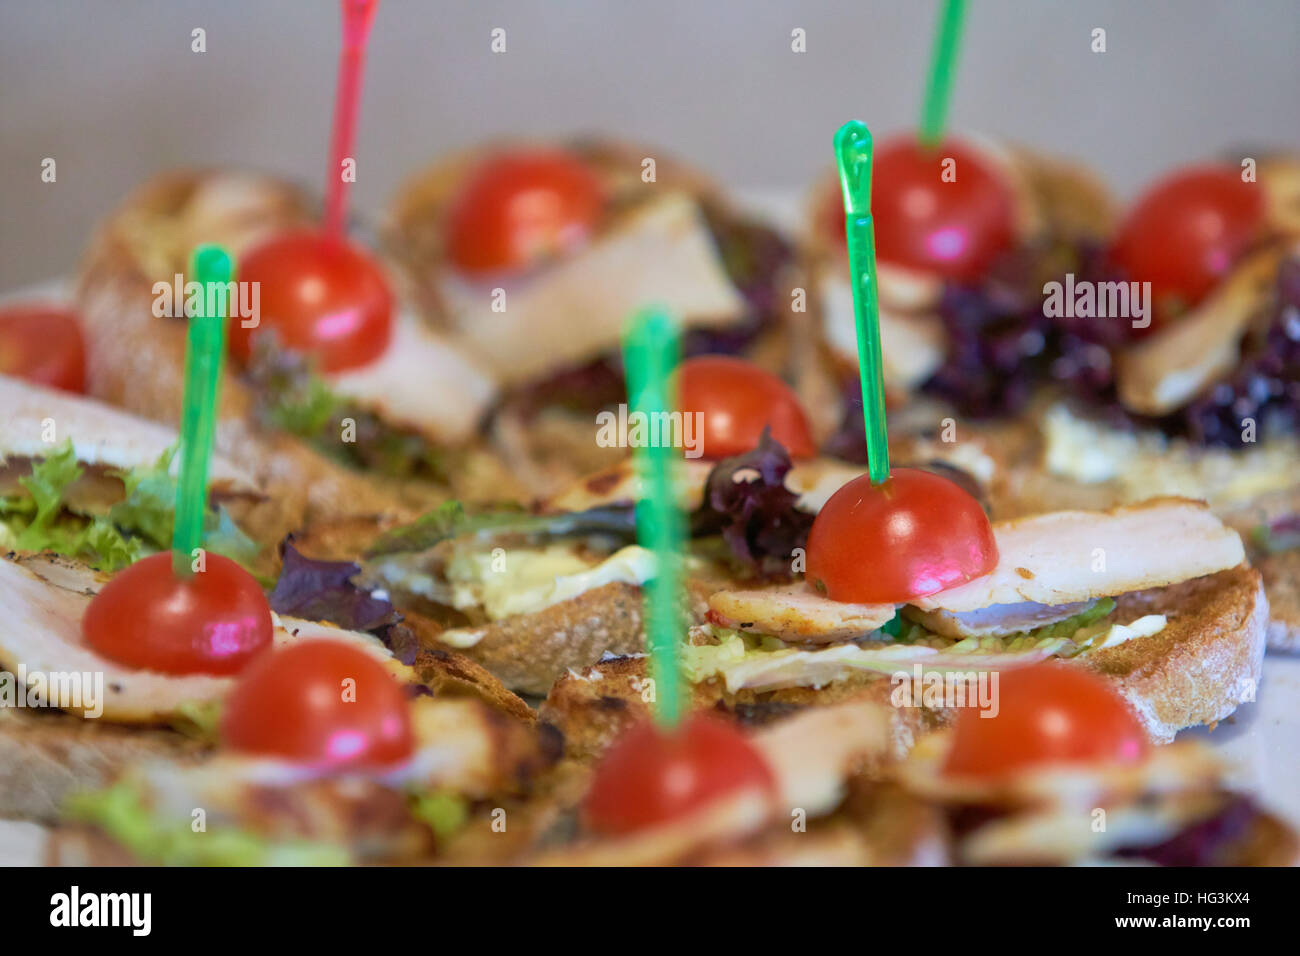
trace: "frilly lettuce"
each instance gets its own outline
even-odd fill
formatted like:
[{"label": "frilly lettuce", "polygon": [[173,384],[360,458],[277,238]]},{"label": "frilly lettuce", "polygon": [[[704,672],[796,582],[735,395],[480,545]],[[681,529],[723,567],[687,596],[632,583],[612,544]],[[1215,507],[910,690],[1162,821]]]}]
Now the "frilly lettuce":
[{"label": "frilly lettuce", "polygon": [[[169,547],[172,532],[176,480],[170,471],[175,449],[169,449],[152,465],[131,470],[109,472],[124,481],[125,497],[110,508],[107,515],[76,515],[64,505],[68,490],[85,472],[69,439],[46,457],[33,462],[31,474],[18,480],[28,494],[0,499],[0,522],[5,546],[19,550],[38,551],[47,550],[81,559],[94,567],[114,573],[146,554]],[[223,508],[210,508],[206,522],[205,548],[247,565],[255,559],[259,549]]]}]

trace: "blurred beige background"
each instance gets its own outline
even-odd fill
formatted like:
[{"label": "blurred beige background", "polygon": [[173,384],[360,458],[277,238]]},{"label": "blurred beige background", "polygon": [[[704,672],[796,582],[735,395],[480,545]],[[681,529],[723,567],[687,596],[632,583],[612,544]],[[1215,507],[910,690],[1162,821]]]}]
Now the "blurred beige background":
[{"label": "blurred beige background", "polygon": [[[927,0],[380,0],[367,75],[358,151],[357,209],[378,210],[402,178],[439,152],[499,134],[616,130],[670,149],[745,187],[801,189],[831,163],[830,138],[838,123],[857,115],[881,134],[915,124],[936,5]],[[323,180],[338,41],[338,3],[323,0],[0,0],[0,291],[58,275],[74,265],[92,225],[141,179],[170,166],[200,162],[250,164],[318,183]],[[1126,195],[1164,169],[1238,144],[1300,147],[1300,0],[972,0],[952,114],[952,125],[1016,138],[1090,161]],[[488,48],[492,27],[506,28],[508,52],[495,56]],[[44,156],[57,159],[58,183],[42,184],[39,167]],[[1090,52],[1092,28],[1106,28],[1108,53]],[[194,27],[207,30],[207,53],[189,51]],[[806,30],[807,53],[790,52],[792,29]]]}]

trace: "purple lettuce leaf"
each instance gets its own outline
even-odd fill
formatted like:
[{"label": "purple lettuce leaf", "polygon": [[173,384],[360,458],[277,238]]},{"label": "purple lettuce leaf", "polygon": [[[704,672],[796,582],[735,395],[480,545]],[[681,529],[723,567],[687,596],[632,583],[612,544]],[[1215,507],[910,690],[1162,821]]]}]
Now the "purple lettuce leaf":
[{"label": "purple lettuce leaf", "polygon": [[706,485],[704,502],[691,518],[692,535],[720,534],[737,568],[756,577],[789,577],[793,551],[804,546],[814,517],[795,508],[798,497],[785,486],[784,480],[793,465],[786,449],[765,430],[754,450],[717,462],[710,474]]},{"label": "purple lettuce leaf", "polygon": [[282,565],[280,575],[269,597],[270,606],[276,613],[308,620],[327,622],[349,630],[369,632],[380,638],[401,662],[409,665],[414,663],[419,647],[416,634],[400,623],[403,618],[390,601],[358,586],[352,580],[362,569],[355,562],[315,560],[305,557],[295,548],[290,535],[282,544]]}]

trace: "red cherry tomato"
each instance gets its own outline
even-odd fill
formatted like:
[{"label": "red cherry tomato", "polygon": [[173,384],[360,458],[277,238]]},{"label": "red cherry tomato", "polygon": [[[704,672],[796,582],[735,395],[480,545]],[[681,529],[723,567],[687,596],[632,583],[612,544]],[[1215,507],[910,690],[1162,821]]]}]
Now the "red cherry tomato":
[{"label": "red cherry tomato", "polygon": [[74,392],[83,392],[85,388],[85,349],[80,325],[73,313],[56,307],[36,305],[19,305],[0,309],[0,373],[20,378],[39,384]]},{"label": "red cherry tomato", "polygon": [[248,330],[232,318],[229,333],[232,353],[245,362],[250,358],[256,337],[272,329],[283,347],[316,357],[321,371],[332,372],[365,366],[385,352],[391,338],[393,301],[389,285],[382,271],[371,258],[352,245],[317,232],[302,231],[275,236],[245,254],[239,264],[239,281],[259,283],[259,325]]},{"label": "red cherry tomato", "polygon": [[364,767],[381,768],[406,760],[414,750],[410,706],[404,689],[375,658],[360,649],[336,640],[309,640],[273,651],[251,664],[225,702],[220,737],[227,746],[246,753],[280,758],[329,770]]},{"label": "red cherry tomato", "polygon": [[997,565],[998,551],[989,520],[977,500],[955,483],[931,472],[908,468],[894,468],[888,480],[874,487],[866,474],[852,480],[835,492],[818,514],[810,530],[806,547],[807,579],[834,601],[871,604],[898,604],[956,586],[989,572]]},{"label": "red cherry tomato", "polygon": [[[971,148],[950,139],[934,149],[923,148],[912,136],[887,141],[875,149],[873,164],[872,208],[878,257],[880,261],[960,280],[977,279],[998,254],[1009,248],[1016,238],[1014,196],[1001,174]],[[839,192],[828,198],[827,220],[839,242],[844,243],[844,213]],[[944,160],[954,159],[955,181],[944,182]]]},{"label": "red cherry tomato", "polygon": [[270,608],[258,582],[234,561],[210,552],[205,555],[205,570],[181,578],[173,571],[171,551],[145,557],[115,575],[90,602],[82,621],[83,636],[90,647],[107,658],[132,667],[165,673],[227,675],[239,672],[253,657],[271,647],[273,631]]},{"label": "red cherry tomato", "polygon": [[1063,763],[1122,764],[1140,762],[1151,748],[1141,724],[1119,695],[1108,683],[1081,668],[1058,664],[1046,664],[1003,671],[998,675],[997,712],[991,717],[975,708],[960,708],[953,729],[951,746],[943,769],[945,774],[993,777],[1044,764]]},{"label": "red cherry tomato", "polygon": [[1134,281],[1151,281],[1155,317],[1158,322],[1198,303],[1233,265],[1260,230],[1266,209],[1260,185],[1243,182],[1239,172],[1231,167],[1200,166],[1169,176],[1143,195],[1122,223],[1110,251],[1112,260]]},{"label": "red cherry tomato", "polygon": [[465,274],[479,274],[522,270],[584,244],[597,224],[605,207],[602,187],[591,169],[577,157],[558,150],[535,149],[492,155],[470,174],[447,214],[446,241],[450,261]]},{"label": "red cherry tomato", "polygon": [[707,355],[686,360],[679,368],[679,407],[685,414],[702,413],[703,426],[700,438],[703,458],[720,459],[747,452],[757,446],[764,426],[770,426],[772,436],[788,450],[793,458],[807,458],[817,454],[808,420],[793,390],[776,376],[746,361],[732,357]]},{"label": "red cherry tomato", "polygon": [[716,799],[751,788],[776,798],[776,780],[764,758],[735,726],[717,717],[701,713],[690,715],[676,731],[666,733],[647,721],[630,728],[602,758],[583,806],[584,824],[594,832],[610,835],[623,834],[664,823],[695,811]]}]

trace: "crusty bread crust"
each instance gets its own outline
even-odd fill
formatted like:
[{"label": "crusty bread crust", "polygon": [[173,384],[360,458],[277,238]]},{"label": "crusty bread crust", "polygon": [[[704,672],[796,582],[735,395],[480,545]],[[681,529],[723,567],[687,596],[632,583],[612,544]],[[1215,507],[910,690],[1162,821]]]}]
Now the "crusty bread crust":
[{"label": "crusty bread crust", "polygon": [[1181,583],[1126,595],[1117,599],[1116,621],[1125,624],[1147,614],[1165,614],[1168,620],[1164,629],[1157,634],[1085,655],[1073,661],[1111,679],[1138,715],[1154,741],[1166,744],[1184,727],[1218,723],[1243,703],[1254,701],[1261,678],[1269,606],[1259,571],[1243,566]]},{"label": "crusty bread crust", "polygon": [[1258,558],[1255,563],[1262,576],[1270,607],[1270,619],[1267,632],[1267,646],[1273,650],[1295,653],[1300,651],[1300,549],[1292,549]]},{"label": "crusty bread crust", "polygon": [[171,729],[127,727],[55,712],[34,712],[0,709],[0,818],[54,821],[64,800],[73,792],[104,786],[128,764],[151,757],[182,761],[198,759],[208,747],[197,741]]},{"label": "crusty bread crust", "polygon": [[[589,760],[601,754],[626,727],[651,716],[647,658],[636,656],[607,660],[582,670],[572,670],[555,683],[539,710],[540,718],[556,726],[564,735],[567,753],[577,760]],[[727,714],[747,725],[761,725],[809,707],[870,699],[888,706],[891,690],[889,680],[862,673],[819,689],[796,687],[764,692],[745,690],[729,694],[719,681],[712,680],[690,686],[692,707]],[[903,756],[921,734],[935,727],[940,719],[937,713],[920,708],[890,708],[890,749],[894,756]]]},{"label": "crusty bread crust", "polygon": [[[1114,682],[1156,742],[1167,743],[1184,727],[1215,723],[1232,713],[1239,704],[1253,700],[1261,677],[1267,604],[1257,570],[1241,567],[1174,585],[1126,595],[1118,599],[1115,620],[1127,624],[1146,614],[1165,614],[1169,621],[1161,633],[1075,658],[1070,664],[1091,668]],[[540,715],[564,732],[569,753],[583,760],[602,752],[624,727],[651,713],[642,696],[646,659],[633,657],[603,662],[561,677],[541,706]],[[759,721],[800,708],[868,696],[889,702],[890,680],[878,675],[859,673],[817,689],[797,687],[761,693],[745,690],[730,695],[716,679],[691,687],[695,707],[713,707],[747,721]],[[893,746],[899,756],[909,750],[918,734],[952,719],[950,711],[894,707]]]}]

